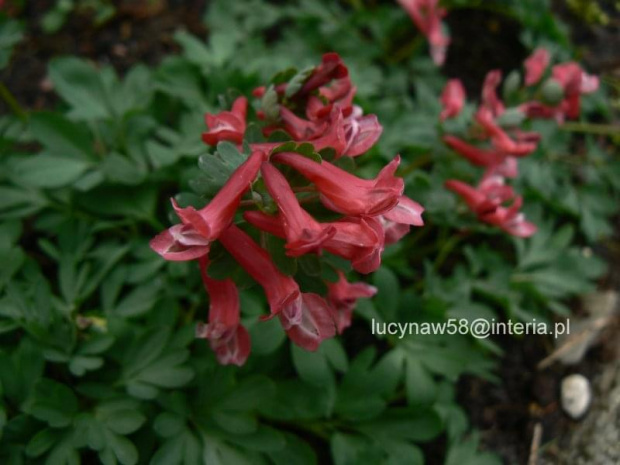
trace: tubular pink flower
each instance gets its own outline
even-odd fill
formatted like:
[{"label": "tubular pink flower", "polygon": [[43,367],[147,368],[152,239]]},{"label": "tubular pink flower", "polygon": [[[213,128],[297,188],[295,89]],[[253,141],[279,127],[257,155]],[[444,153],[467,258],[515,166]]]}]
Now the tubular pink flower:
[{"label": "tubular pink flower", "polygon": [[353,157],[361,155],[369,150],[378,140],[382,133],[383,129],[375,115],[363,115],[360,107],[354,107],[351,115],[344,120],[344,130],[346,145],[342,154],[346,156]]},{"label": "tubular pink flower", "polygon": [[299,117],[286,107],[282,105],[280,107],[280,116],[282,120],[282,125],[285,131],[289,133],[294,140],[299,141],[304,141],[320,137],[326,130],[326,123],[324,122],[309,121]]},{"label": "tubular pink flower", "polygon": [[301,320],[298,324],[292,325],[286,330],[287,324],[282,313],[280,318],[289,338],[297,345],[309,351],[316,351],[323,340],[333,337],[336,333],[336,327],[334,311],[323,298],[316,294],[310,293],[303,293],[300,298],[301,304]]},{"label": "tubular pink flower", "polygon": [[305,95],[335,79],[342,79],[348,77],[348,70],[337,53],[332,52],[323,55],[321,64],[316,67],[313,72],[298,93],[298,95]]},{"label": "tubular pink flower", "polygon": [[526,86],[532,86],[540,81],[550,63],[550,52],[542,48],[538,48],[525,60],[524,65],[526,71],[524,82]]},{"label": "tubular pink flower", "polygon": [[257,175],[261,164],[265,158],[264,152],[256,151],[249,156],[247,160],[236,169],[222,188],[204,208],[197,210],[193,207],[180,208],[174,199],[171,200],[177,214],[184,224],[191,224],[196,231],[209,241],[216,240],[232,221],[243,195],[247,191]]},{"label": "tubular pink flower", "polygon": [[522,205],[522,198],[517,196],[510,207],[499,206],[494,212],[481,216],[481,220],[490,224],[496,225],[513,236],[525,238],[532,236],[537,231],[537,227],[533,223],[526,221],[524,214],[519,211]]},{"label": "tubular pink flower", "polygon": [[328,85],[323,86],[318,90],[321,97],[334,107],[345,111],[352,106],[353,99],[357,90],[355,86],[352,85],[348,72],[345,77],[334,80]]},{"label": "tubular pink flower", "polygon": [[352,314],[354,310],[357,300],[361,298],[369,298],[374,296],[377,292],[377,288],[363,282],[349,283],[342,271],[338,271],[339,279],[336,283],[327,283],[328,289],[328,301],[336,312],[336,322],[338,333],[341,334],[345,329],[351,325]]},{"label": "tubular pink flower", "polygon": [[476,120],[487,133],[491,137],[491,141],[496,149],[505,154],[518,157],[527,156],[536,150],[538,144],[530,138],[525,138],[515,141],[496,123],[490,109],[486,107],[480,107],[475,116]]},{"label": "tubular pink flower", "polygon": [[[381,261],[381,254],[384,248],[384,233],[381,222],[376,218],[360,218],[353,217],[334,222],[320,224],[325,227],[333,227],[336,233],[322,244],[325,251],[349,260],[356,271],[365,274],[372,272],[379,268]],[[280,217],[268,215],[258,211],[249,211],[244,213],[244,219],[256,227],[278,237],[286,238]]]},{"label": "tubular pink flower", "polygon": [[325,250],[333,254],[349,260],[354,270],[363,274],[367,274],[377,270],[381,263],[381,255],[384,249],[385,241],[385,234],[383,228],[379,219],[371,217],[367,218],[353,218],[345,218],[340,221],[331,223],[336,229],[336,234],[328,241],[324,245]]},{"label": "tubular pink flower", "polygon": [[322,298],[315,294],[301,293],[297,284],[292,277],[286,276],[279,271],[267,252],[235,225],[231,225],[221,237],[220,242],[243,268],[262,286],[266,294],[271,310],[271,317],[278,315],[282,325],[293,342],[308,350],[315,350],[323,339],[331,337],[335,334],[333,316],[330,309]]},{"label": "tubular pink flower", "polygon": [[503,113],[505,109],[504,105],[497,95],[497,89],[502,79],[502,74],[500,70],[493,70],[488,72],[485,78],[482,91],[482,106],[490,111],[492,117],[497,117]]},{"label": "tubular pink flower", "polygon": [[547,105],[537,101],[530,101],[522,104],[518,107],[529,119],[550,119],[555,118],[559,125],[565,121],[565,116],[562,109],[562,105],[555,107]]},{"label": "tubular pink flower", "polygon": [[479,216],[494,212],[497,207],[514,196],[514,192],[510,186],[505,185],[504,179],[499,176],[490,176],[482,179],[484,180],[475,188],[467,184],[457,180],[450,180],[446,181],[446,187],[461,196],[470,209]]},{"label": "tubular pink flower", "polygon": [[288,255],[295,257],[314,251],[319,250],[323,243],[336,233],[335,227],[321,225],[301,207],[293,191],[284,176],[270,163],[264,162],[261,167],[261,171],[267,190],[278,206],[282,223],[287,241],[286,247]]},{"label": "tubular pink flower", "polygon": [[410,231],[410,226],[424,226],[422,215],[424,209],[421,205],[406,196],[402,196],[399,200],[398,204],[391,210],[380,217],[381,222],[384,229],[386,246],[397,242]]},{"label": "tubular pink flower", "polygon": [[292,167],[316,185],[321,195],[321,200],[326,207],[334,211],[353,216],[374,216],[387,212],[396,205],[404,189],[404,183],[402,178],[395,177],[394,174],[400,162],[400,157],[398,156],[384,168],[374,180],[367,180],[359,178],[345,171],[326,161],[319,163],[295,153],[285,152],[272,156],[272,161],[282,163]]},{"label": "tubular pink flower", "polygon": [[558,64],[552,68],[552,78],[559,82],[563,89],[565,97],[561,105],[563,111],[568,118],[577,118],[580,113],[580,95],[593,92],[597,90],[599,85],[599,80],[597,76],[588,75],[576,62],[566,62],[568,63]]},{"label": "tubular pink flower", "polygon": [[459,115],[463,108],[465,103],[466,95],[465,89],[462,83],[459,79],[450,79],[444,88],[444,89],[440,98],[443,108],[443,109],[440,115],[440,120],[445,121],[446,119],[455,117]]},{"label": "tubular pink flower", "polygon": [[403,195],[399,199],[397,205],[391,210],[382,215],[387,219],[394,222],[415,226],[423,226],[424,222],[421,216],[425,209],[419,204],[408,197]]},{"label": "tubular pink flower", "polygon": [[447,48],[451,39],[444,34],[441,20],[445,16],[446,10],[438,7],[438,0],[398,0],[398,2],[409,15],[422,34],[426,36],[429,41],[431,51],[431,55],[436,65],[440,66],[444,63]]},{"label": "tubular pink flower", "polygon": [[208,113],[204,117],[209,130],[202,134],[202,139],[206,144],[214,146],[221,141],[230,141],[238,144],[242,143],[246,128],[246,121],[248,101],[245,97],[239,97],[234,102],[231,111],[223,111],[215,115]]},{"label": "tubular pink flower", "polygon": [[[511,187],[505,185],[502,177],[495,175],[487,174],[477,188],[456,180],[450,180],[446,182],[446,187],[461,196],[470,209],[475,213],[481,221],[497,226],[514,236],[521,237],[528,237],[534,234],[537,228],[534,224],[526,221],[524,215],[519,212],[522,204],[522,197],[516,197]],[[511,199],[515,199],[510,207],[505,207],[501,204]]]},{"label": "tubular pink flower", "polygon": [[464,157],[473,164],[477,166],[485,166],[485,167],[497,165],[501,163],[505,157],[499,152],[492,150],[484,150],[470,144],[452,135],[445,135],[442,140],[456,152]]},{"label": "tubular pink flower", "polygon": [[160,255],[165,259],[171,261],[182,261],[193,260],[208,254],[210,247],[210,241],[205,238],[201,235],[190,225],[177,224],[155,236],[150,242],[150,248]]},{"label": "tubular pink flower", "polygon": [[198,336],[209,339],[211,347],[214,351],[219,362],[224,365],[233,364],[240,366],[244,364],[250,354],[250,338],[248,332],[240,323],[240,308],[238,291],[236,286],[232,280],[228,279],[222,281],[210,278],[207,274],[208,261],[206,257],[200,260],[200,267],[202,280],[210,300],[208,325],[198,327]]},{"label": "tubular pink flower", "polygon": [[301,322],[302,312],[299,287],[293,278],[280,272],[265,249],[261,248],[250,236],[233,224],[228,227],[219,239],[222,244],[238,263],[247,271],[249,275],[263,287],[270,306],[271,317],[282,314],[282,318],[287,322],[288,327]]}]

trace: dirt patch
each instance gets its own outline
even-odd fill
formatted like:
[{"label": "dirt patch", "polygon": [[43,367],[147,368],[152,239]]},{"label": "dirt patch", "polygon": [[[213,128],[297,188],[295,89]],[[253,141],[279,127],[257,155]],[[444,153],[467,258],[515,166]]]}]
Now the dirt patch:
[{"label": "dirt patch", "polygon": [[[92,16],[86,12],[71,15],[62,29],[55,34],[46,34],[41,29],[41,19],[53,2],[41,0],[25,2],[24,8],[17,16],[25,22],[26,37],[16,48],[11,64],[0,73],[0,79],[11,91],[21,105],[28,109],[38,110],[52,106],[56,100],[44,82],[48,61],[55,56],[70,55],[87,58],[101,64],[110,64],[121,74],[138,62],[156,66],[164,56],[179,51],[173,40],[173,33],[182,26],[197,36],[206,37],[206,30],[202,20],[206,6],[206,0],[184,1],[168,1],[167,6],[160,2],[161,8],[154,8],[151,2],[140,0],[119,2],[118,12],[112,19],[98,27],[94,26]],[[0,112],[8,111],[0,102]]]}]

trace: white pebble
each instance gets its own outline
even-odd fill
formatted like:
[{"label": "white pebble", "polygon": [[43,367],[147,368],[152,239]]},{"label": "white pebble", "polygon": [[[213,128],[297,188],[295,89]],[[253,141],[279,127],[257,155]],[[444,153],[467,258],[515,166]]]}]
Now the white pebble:
[{"label": "white pebble", "polygon": [[578,419],[586,413],[591,403],[592,395],[590,384],[587,378],[580,374],[574,374],[567,377],[562,381],[561,388],[561,403],[564,410],[571,418]]}]

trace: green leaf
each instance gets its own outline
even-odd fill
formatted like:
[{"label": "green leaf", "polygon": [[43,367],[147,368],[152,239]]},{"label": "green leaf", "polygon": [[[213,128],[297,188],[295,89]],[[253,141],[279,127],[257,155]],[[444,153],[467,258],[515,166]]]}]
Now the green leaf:
[{"label": "green leaf", "polygon": [[33,214],[45,206],[48,201],[42,193],[35,189],[31,189],[7,187],[0,186],[0,218],[19,218]]},{"label": "green leaf", "polygon": [[116,306],[115,313],[125,317],[136,317],[144,314],[151,310],[159,298],[159,294],[161,287],[158,282],[155,282],[136,287]]},{"label": "green leaf", "polygon": [[393,271],[386,267],[380,267],[373,276],[373,282],[379,291],[374,299],[375,306],[381,315],[388,321],[393,320],[397,312],[400,300],[400,286],[397,278]]},{"label": "green leaf", "polygon": [[[135,339],[131,347],[124,357],[123,380],[129,393],[133,396],[142,399],[151,399],[157,396],[160,389],[178,388],[188,383],[194,376],[194,371],[185,363],[189,356],[189,351],[178,348],[174,343],[169,330],[165,329],[147,331],[142,337]],[[184,345],[189,343],[183,340]]]},{"label": "green leaf", "polygon": [[71,358],[69,365],[69,369],[74,375],[78,376],[82,376],[88,371],[92,371],[102,367],[104,363],[104,359],[100,357],[75,356]]},{"label": "green leaf", "polygon": [[45,428],[37,433],[31,438],[26,447],[26,454],[30,457],[39,457],[51,448],[54,444],[58,442],[62,435],[60,432],[51,428]]},{"label": "green leaf", "polygon": [[146,174],[146,171],[141,168],[128,158],[121,155],[118,153],[114,152],[107,155],[101,165],[101,169],[107,178],[112,182],[129,185],[136,185],[143,182]]},{"label": "green leaf", "polygon": [[289,276],[293,276],[296,273],[298,260],[294,258],[287,256],[285,246],[286,241],[273,235],[266,235],[266,248],[270,255],[273,261],[281,272]]},{"label": "green leaf", "polygon": [[265,116],[266,120],[269,122],[273,122],[279,120],[280,110],[278,102],[278,96],[273,86],[269,86],[265,92],[261,99],[261,110]]},{"label": "green leaf", "polygon": [[396,407],[388,410],[379,418],[366,422],[358,424],[357,428],[373,439],[378,440],[393,440],[398,439],[409,440],[419,442],[430,441],[439,435],[443,429],[443,425],[437,413],[432,410],[425,410]]},{"label": "green leaf", "polygon": [[322,351],[311,352],[293,345],[291,350],[294,366],[301,379],[311,384],[318,386],[333,386],[335,382],[335,378],[327,359],[325,355]]},{"label": "green leaf", "polygon": [[31,399],[27,406],[27,411],[36,418],[47,423],[54,428],[60,428],[68,426],[71,422],[78,409],[78,401],[72,390],[65,385],[52,380],[43,378],[35,384]]},{"label": "green leaf", "polygon": [[138,462],[139,456],[138,451],[133,443],[125,437],[114,434],[109,434],[107,442],[108,446],[112,451],[120,463],[124,465],[134,465]]},{"label": "green leaf", "polygon": [[316,455],[313,448],[305,441],[293,434],[283,432],[284,438],[286,442],[284,447],[281,449],[269,452],[269,456],[273,460],[275,465],[314,465],[318,464]]},{"label": "green leaf", "polygon": [[127,435],[132,433],[139,429],[144,423],[146,421],[146,417],[139,411],[126,409],[118,409],[108,414],[104,421],[105,425],[114,432],[121,435]]},{"label": "green leaf", "polygon": [[16,20],[11,19],[3,15],[0,19],[0,70],[6,67],[9,62],[15,45],[23,39],[23,26]]},{"label": "green leaf", "polygon": [[405,379],[407,398],[410,405],[430,405],[434,401],[437,388],[436,384],[431,374],[414,356],[408,356],[406,360]]},{"label": "green leaf", "polygon": [[83,160],[85,161],[92,160],[94,156],[94,142],[88,129],[84,124],[75,123],[59,113],[45,112],[39,112],[33,114],[30,119],[30,129],[32,136],[44,146],[49,153],[63,157]]},{"label": "green leaf", "polygon": [[42,153],[42,154],[22,159],[13,163],[13,170],[17,179],[22,182],[28,185],[41,188],[56,188],[65,186],[76,180],[90,167],[89,163],[83,160],[63,157]]},{"label": "green leaf", "polygon": [[371,445],[367,439],[356,435],[336,433],[331,438],[331,452],[335,465],[373,465],[382,462],[383,455],[379,449]]},{"label": "green leaf", "polygon": [[218,143],[216,153],[202,155],[199,159],[198,164],[201,174],[197,177],[190,181],[190,185],[195,192],[201,195],[212,196],[216,194],[228,180],[236,169],[247,159],[247,155],[239,151],[234,144],[226,141]]},{"label": "green leaf", "polygon": [[312,74],[315,69],[315,66],[310,66],[300,71],[291,78],[288,83],[285,93],[285,97],[289,98],[295,95],[302,87],[306,81]]},{"label": "green leaf", "polygon": [[55,58],[49,64],[49,76],[54,85],[56,91],[72,108],[70,115],[77,119],[92,120],[107,118],[111,116],[106,93],[100,76],[100,72],[84,60],[73,57]]},{"label": "green leaf", "polygon": [[173,413],[167,412],[163,412],[156,417],[153,426],[154,429],[160,436],[168,438],[177,435],[185,426],[185,420],[179,415]]}]

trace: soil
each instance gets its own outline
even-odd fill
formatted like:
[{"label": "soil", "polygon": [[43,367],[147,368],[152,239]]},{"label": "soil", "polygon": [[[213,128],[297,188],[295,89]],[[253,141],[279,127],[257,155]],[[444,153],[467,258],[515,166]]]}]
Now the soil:
[{"label": "soil", "polygon": [[[51,107],[57,103],[45,78],[47,62],[55,56],[74,55],[88,58],[100,64],[111,64],[121,74],[138,61],[154,66],[165,56],[178,50],[172,38],[174,32],[182,27],[203,38],[207,33],[203,21],[207,0],[175,1],[122,0],[118,2],[119,12],[114,18],[96,28],[88,12],[72,16],[61,30],[54,34],[44,34],[40,27],[42,14],[55,2],[48,0],[27,1],[20,16],[26,20],[27,37],[18,47],[10,66],[0,73],[0,78],[25,108],[37,110]],[[565,415],[559,405],[559,386],[563,377],[571,373],[580,373],[592,380],[612,360],[617,360],[617,337],[620,324],[618,320],[601,334],[600,341],[575,367],[556,364],[541,372],[535,366],[553,350],[552,341],[544,337],[530,337],[520,340],[508,337],[496,340],[504,349],[505,357],[499,367],[500,384],[494,384],[477,378],[464,378],[459,385],[458,401],[466,408],[474,428],[480,430],[484,448],[500,454],[506,464],[527,464],[534,425],[540,422],[543,433],[541,445],[550,463],[557,463],[561,448],[570,442],[571,433],[577,429],[579,424]],[[476,45],[468,41],[453,41],[445,68],[446,76],[462,78],[471,95],[477,94],[488,70],[497,68],[508,71],[519,67],[527,52],[519,42],[519,25],[511,20],[484,12],[462,9],[457,14],[449,15],[447,21],[454,37],[476,37]],[[617,74],[620,63],[620,33],[620,19],[613,19],[608,27],[586,28],[559,4],[559,12],[573,27],[573,39],[583,47],[583,55],[591,71]],[[603,252],[616,264],[608,279],[600,285],[605,288],[620,289],[620,255],[606,248]],[[424,447],[431,458],[430,463],[440,463],[445,447],[443,438]],[[359,334],[352,331],[346,339],[354,345]],[[0,115],[8,110],[0,101]]]},{"label": "soil", "polygon": [[[48,0],[25,1],[24,9],[16,16],[25,20],[26,37],[15,50],[11,64],[0,73],[0,81],[6,84],[23,108],[34,110],[48,108],[56,102],[49,83],[45,80],[47,64],[50,59],[57,56],[72,55],[90,59],[100,64],[111,64],[121,75],[136,62],[155,65],[164,57],[171,53],[178,52],[179,48],[173,40],[173,33],[181,27],[200,37],[206,37],[206,30],[202,20],[206,6],[206,0],[185,1],[181,0],[124,0],[117,2],[118,12],[112,19],[97,27],[93,21],[93,14],[87,10],[71,15],[60,31],[52,34],[44,33],[41,28],[41,21],[44,14],[56,2]],[[0,101],[0,114],[9,111]]]},{"label": "soil", "polygon": [[[453,39],[448,50],[443,71],[448,77],[461,79],[469,95],[479,95],[487,72],[496,69],[501,70],[505,76],[512,70],[520,68],[527,55],[527,51],[519,40],[520,26],[517,21],[498,14],[476,9],[467,9],[463,8],[455,10],[445,18]],[[475,44],[470,40],[458,40],[458,38],[475,38]]]}]

